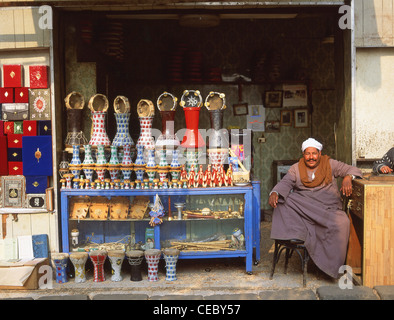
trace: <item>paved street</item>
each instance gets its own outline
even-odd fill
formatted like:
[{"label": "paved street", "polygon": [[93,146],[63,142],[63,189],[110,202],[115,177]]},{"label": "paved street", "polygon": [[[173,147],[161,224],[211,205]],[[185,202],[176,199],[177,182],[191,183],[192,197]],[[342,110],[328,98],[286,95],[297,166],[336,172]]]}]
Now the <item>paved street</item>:
[{"label": "paved street", "polygon": [[93,275],[92,266],[87,263],[87,282],[80,284],[76,283],[71,278],[67,283],[61,284],[53,282],[53,288],[26,291],[16,290],[0,290],[0,299],[16,299],[61,300],[65,299],[92,300],[235,300],[394,300],[394,286],[386,286],[371,288],[360,286],[353,286],[353,289],[340,289],[337,280],[333,280],[320,271],[313,263],[309,263],[306,289],[302,285],[301,263],[298,256],[294,254],[290,261],[287,274],[283,273],[284,261],[283,256],[276,269],[273,279],[269,280],[273,253],[272,247],[273,241],[269,239],[270,222],[262,222],[261,262],[253,267],[253,273],[250,275],[245,272],[244,258],[239,258],[188,260],[179,260],[177,264],[177,281],[165,281],[165,262],[162,258],[159,264],[159,281],[150,283],[147,279],[147,265],[143,261],[142,268],[142,274],[143,280],[139,282],[130,281],[130,267],[125,259],[122,268],[123,281],[117,282],[111,281],[110,266],[108,258],[105,265],[106,275],[106,281],[98,283],[93,282]]}]

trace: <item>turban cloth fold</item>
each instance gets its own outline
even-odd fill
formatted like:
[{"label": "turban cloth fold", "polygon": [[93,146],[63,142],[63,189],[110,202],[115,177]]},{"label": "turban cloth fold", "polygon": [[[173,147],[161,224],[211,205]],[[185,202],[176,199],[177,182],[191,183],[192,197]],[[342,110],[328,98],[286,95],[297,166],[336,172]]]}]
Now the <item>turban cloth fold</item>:
[{"label": "turban cloth fold", "polygon": [[302,145],[302,151],[303,153],[305,149],[309,147],[313,147],[321,151],[323,147],[323,145],[316,140],[312,138],[309,138],[303,142]]}]

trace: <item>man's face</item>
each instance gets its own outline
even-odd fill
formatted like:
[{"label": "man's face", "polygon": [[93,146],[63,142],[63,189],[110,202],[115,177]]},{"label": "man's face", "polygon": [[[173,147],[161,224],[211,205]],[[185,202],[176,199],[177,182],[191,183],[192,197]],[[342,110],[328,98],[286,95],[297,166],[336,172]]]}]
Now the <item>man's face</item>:
[{"label": "man's face", "polygon": [[321,156],[321,151],[313,147],[309,147],[304,150],[303,155],[306,166],[312,169],[316,168],[319,165]]}]

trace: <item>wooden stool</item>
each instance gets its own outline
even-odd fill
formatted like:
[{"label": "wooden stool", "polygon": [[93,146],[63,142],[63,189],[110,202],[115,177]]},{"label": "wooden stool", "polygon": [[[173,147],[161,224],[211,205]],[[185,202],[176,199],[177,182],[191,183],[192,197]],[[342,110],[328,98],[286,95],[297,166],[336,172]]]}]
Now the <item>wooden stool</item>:
[{"label": "wooden stool", "polygon": [[[296,251],[301,260],[303,275],[303,287],[306,287],[307,265],[309,259],[309,255],[307,250],[304,244],[304,241],[296,239],[290,240],[275,240],[275,247],[272,267],[270,277],[272,281],[276,265],[278,262],[281,254],[283,250],[286,250],[285,261],[285,265],[284,272],[286,275],[287,271],[288,261],[291,257],[294,251]],[[301,250],[305,253],[302,255]]]}]

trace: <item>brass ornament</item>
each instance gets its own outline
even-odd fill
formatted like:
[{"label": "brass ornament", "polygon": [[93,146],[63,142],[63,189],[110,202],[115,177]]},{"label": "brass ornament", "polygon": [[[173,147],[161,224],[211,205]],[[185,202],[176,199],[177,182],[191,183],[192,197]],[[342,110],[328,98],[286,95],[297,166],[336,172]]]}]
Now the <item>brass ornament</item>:
[{"label": "brass ornament", "polygon": [[42,154],[40,150],[39,149],[38,147],[35,153],[35,157],[37,160],[38,163],[39,161],[42,156]]},{"label": "brass ornament", "polygon": [[117,96],[114,100],[113,104],[115,113],[129,113],[130,111],[130,105],[129,100],[127,97],[123,96]]},{"label": "brass ornament", "polygon": [[102,94],[96,94],[90,98],[88,105],[88,108],[93,112],[107,112],[109,105],[108,100],[106,96]]},{"label": "brass ornament", "polygon": [[84,98],[80,93],[73,91],[66,96],[65,100],[65,104],[67,109],[83,109],[85,102]]},{"label": "brass ornament", "polygon": [[137,112],[139,117],[150,117],[154,116],[154,106],[152,102],[152,101],[146,99],[142,99],[138,102],[137,107]]}]

